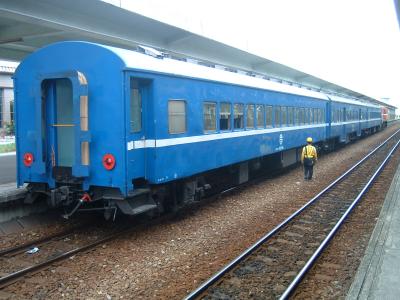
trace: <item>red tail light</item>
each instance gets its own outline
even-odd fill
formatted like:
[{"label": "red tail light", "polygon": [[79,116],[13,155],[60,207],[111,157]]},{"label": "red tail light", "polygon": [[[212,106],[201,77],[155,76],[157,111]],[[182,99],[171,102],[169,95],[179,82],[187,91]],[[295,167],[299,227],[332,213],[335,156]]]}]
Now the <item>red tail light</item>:
[{"label": "red tail light", "polygon": [[105,154],[103,157],[102,161],[103,165],[106,170],[112,170],[115,166],[116,162],[114,156],[111,154]]},{"label": "red tail light", "polygon": [[34,160],[34,157],[32,153],[25,153],[23,158],[23,162],[26,167],[30,167],[32,164]]}]

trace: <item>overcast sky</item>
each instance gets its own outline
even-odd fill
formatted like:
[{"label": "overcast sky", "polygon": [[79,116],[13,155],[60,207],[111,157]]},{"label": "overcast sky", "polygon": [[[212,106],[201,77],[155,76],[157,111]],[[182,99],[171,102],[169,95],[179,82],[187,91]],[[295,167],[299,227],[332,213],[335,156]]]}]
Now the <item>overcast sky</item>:
[{"label": "overcast sky", "polygon": [[394,7],[394,0],[248,0],[244,1],[222,0],[111,0],[107,1],[142,14],[247,51],[284,64],[326,80],[376,98],[391,97],[391,103],[400,107],[400,32]]}]

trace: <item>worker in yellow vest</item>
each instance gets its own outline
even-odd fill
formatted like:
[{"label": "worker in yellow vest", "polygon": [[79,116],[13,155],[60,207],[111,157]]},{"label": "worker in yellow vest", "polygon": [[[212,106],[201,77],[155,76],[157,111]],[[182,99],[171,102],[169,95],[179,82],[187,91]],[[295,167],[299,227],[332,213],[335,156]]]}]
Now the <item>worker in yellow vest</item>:
[{"label": "worker in yellow vest", "polygon": [[307,146],[303,147],[301,157],[301,162],[304,166],[304,179],[307,180],[311,180],[313,175],[313,167],[315,163],[317,160],[317,153],[316,148],[312,145],[312,141],[313,141],[311,137],[308,137],[306,141],[307,141]]}]

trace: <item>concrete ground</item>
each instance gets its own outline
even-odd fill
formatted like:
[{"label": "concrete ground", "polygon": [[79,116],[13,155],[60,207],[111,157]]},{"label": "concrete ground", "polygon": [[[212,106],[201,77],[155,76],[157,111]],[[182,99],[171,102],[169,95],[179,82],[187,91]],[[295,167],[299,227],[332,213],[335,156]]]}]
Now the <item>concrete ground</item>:
[{"label": "concrete ground", "polygon": [[9,183],[16,182],[16,159],[15,152],[10,152],[12,153],[8,153],[0,154],[0,184],[5,184]]}]

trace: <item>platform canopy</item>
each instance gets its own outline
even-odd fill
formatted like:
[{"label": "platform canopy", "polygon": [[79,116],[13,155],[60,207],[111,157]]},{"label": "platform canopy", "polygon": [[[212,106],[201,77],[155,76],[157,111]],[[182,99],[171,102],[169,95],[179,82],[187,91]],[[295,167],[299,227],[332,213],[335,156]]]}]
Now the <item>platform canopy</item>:
[{"label": "platform canopy", "polygon": [[397,13],[397,17],[399,26],[400,29],[400,0],[394,0],[396,12]]},{"label": "platform canopy", "polygon": [[39,0],[0,0],[0,59],[4,59],[20,61],[27,55],[35,50],[53,42],[69,40],[85,40],[128,49],[136,49],[138,45],[148,46],[176,57],[194,58],[210,65],[216,64],[243,71],[253,76],[260,75],[290,84],[301,85],[317,91],[321,90],[348,96],[375,103],[381,103],[375,99],[267,59],[238,49],[219,42],[155,20],[99,0]]}]

